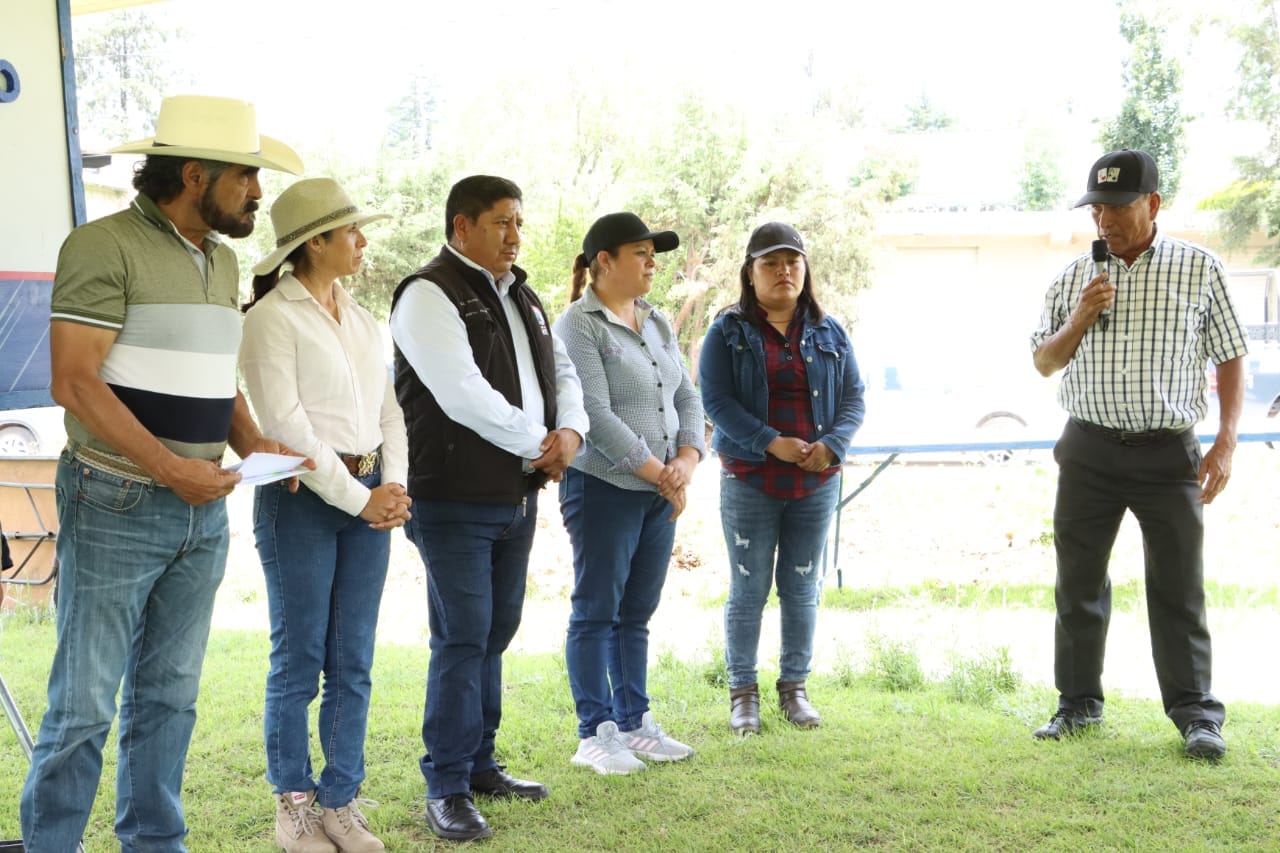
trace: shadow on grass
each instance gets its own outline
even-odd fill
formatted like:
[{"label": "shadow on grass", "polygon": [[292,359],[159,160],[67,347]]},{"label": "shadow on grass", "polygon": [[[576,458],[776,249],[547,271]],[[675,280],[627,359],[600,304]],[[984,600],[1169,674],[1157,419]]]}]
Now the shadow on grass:
[{"label": "shadow on grass", "polygon": [[[994,652],[990,659],[968,662],[965,690],[938,680],[899,690],[885,690],[871,670],[811,677],[811,696],[823,714],[823,727],[806,732],[790,726],[778,711],[769,680],[764,684],[762,734],[743,739],[729,732],[727,690],[708,676],[716,662],[661,654],[649,672],[652,709],[666,731],[698,749],[693,759],[628,777],[602,777],[571,766],[576,723],[561,655],[508,656],[498,757],[517,775],[546,782],[553,795],[543,803],[481,801],[495,834],[486,850],[767,850],[846,849],[863,846],[916,849],[1272,849],[1280,838],[1280,787],[1275,784],[1280,709],[1253,705],[1233,706],[1227,732],[1231,751],[1219,766],[1184,760],[1178,735],[1155,702],[1111,696],[1104,727],[1086,737],[1042,744],[1029,737],[1055,704],[1051,690],[1008,684],[1000,691],[972,689],[983,679],[1002,679],[1004,661]],[[268,642],[264,632],[219,631],[210,638],[196,731],[186,765],[185,798],[192,851],[274,851],[271,789],[263,778],[261,706]],[[381,645],[378,650],[366,755],[368,775],[362,794],[382,803],[366,813],[390,851],[453,849],[433,839],[422,820],[424,788],[418,766],[426,648]],[[4,676],[34,726],[53,649],[52,625],[6,621],[0,623]],[[0,836],[16,833],[17,795],[27,768],[12,739],[0,738]],[[86,838],[89,849],[112,849],[114,753],[109,748],[100,792]]]}]

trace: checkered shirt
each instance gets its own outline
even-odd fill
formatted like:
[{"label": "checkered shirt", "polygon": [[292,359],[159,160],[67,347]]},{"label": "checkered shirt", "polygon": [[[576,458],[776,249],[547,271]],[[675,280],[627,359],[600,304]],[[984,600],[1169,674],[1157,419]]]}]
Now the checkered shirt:
[{"label": "checkered shirt", "polygon": [[[1190,427],[1204,418],[1208,410],[1206,373],[1207,361],[1219,364],[1247,354],[1246,332],[1234,309],[1221,262],[1208,249],[1158,233],[1154,241],[1130,266],[1113,255],[1110,260],[1110,279],[1116,286],[1116,299],[1108,324],[1095,323],[1086,334],[1066,368],[1058,392],[1059,401],[1070,416],[1109,428],[1132,431]],[[1046,293],[1039,329],[1030,337],[1033,352],[1064,325],[1094,272],[1090,254],[1085,254],[1064,269]]]}]

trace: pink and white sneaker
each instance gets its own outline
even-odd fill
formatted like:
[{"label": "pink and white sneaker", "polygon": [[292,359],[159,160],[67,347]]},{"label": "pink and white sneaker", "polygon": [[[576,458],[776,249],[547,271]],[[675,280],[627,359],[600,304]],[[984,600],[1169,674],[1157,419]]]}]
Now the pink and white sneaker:
[{"label": "pink and white sneaker", "polygon": [[655,722],[651,712],[645,712],[642,717],[641,726],[633,731],[619,732],[619,738],[626,747],[637,756],[656,761],[678,761],[692,756],[695,752],[693,748],[669,737],[663,733],[660,725]]}]

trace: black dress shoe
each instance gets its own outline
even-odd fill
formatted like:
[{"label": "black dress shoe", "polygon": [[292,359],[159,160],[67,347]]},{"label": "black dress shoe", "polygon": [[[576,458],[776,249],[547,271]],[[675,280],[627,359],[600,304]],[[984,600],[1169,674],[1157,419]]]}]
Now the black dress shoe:
[{"label": "black dress shoe", "polygon": [[1064,736],[1074,735],[1090,728],[1100,726],[1103,721],[1101,713],[1090,713],[1091,709],[1081,710],[1068,710],[1060,709],[1046,724],[1033,732],[1033,737],[1037,739],[1050,739],[1057,740]]},{"label": "black dress shoe", "polygon": [[1215,761],[1223,757],[1226,752],[1226,743],[1221,733],[1220,726],[1215,722],[1207,720],[1196,720],[1189,724],[1185,733],[1185,754],[1190,757]]},{"label": "black dress shoe", "polygon": [[542,800],[548,796],[548,789],[539,782],[517,779],[507,774],[503,765],[489,770],[473,773],[470,778],[470,786],[473,793],[499,798],[509,798],[516,797],[533,801]]},{"label": "black dress shoe", "polygon": [[441,798],[428,798],[425,817],[432,831],[439,837],[450,840],[471,840],[488,837],[493,833],[484,818],[476,808],[470,794],[458,793]]}]

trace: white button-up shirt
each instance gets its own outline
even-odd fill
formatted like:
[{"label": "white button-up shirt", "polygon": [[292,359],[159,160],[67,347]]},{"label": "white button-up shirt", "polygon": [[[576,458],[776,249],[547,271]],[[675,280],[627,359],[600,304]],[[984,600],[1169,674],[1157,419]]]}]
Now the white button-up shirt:
[{"label": "white button-up shirt", "polygon": [[[419,277],[404,289],[391,316],[390,325],[396,345],[448,418],[471,430],[494,446],[530,461],[542,455],[540,445],[547,434],[544,420],[544,400],[539,386],[528,333],[508,292],[516,277],[509,272],[496,282],[492,274],[448,246],[445,247],[463,262],[484,274],[497,292],[515,345],[516,361],[521,383],[522,407],[515,407],[487,381],[475,361],[463,321],[456,307],[436,283]],[[589,427],[579,378],[562,342],[552,334],[555,365],[557,428],[569,428],[585,438]]]},{"label": "white button-up shirt", "polygon": [[386,362],[379,323],[336,282],[334,288],[340,321],[335,319],[292,274],[284,274],[275,288],[246,313],[239,363],[262,433],[315,460],[317,469],[300,477],[303,483],[326,502],[356,517],[368,502],[370,490],[352,476],[336,454],[363,454],[381,447],[382,482],[405,484],[407,477],[407,441],[403,413],[397,401]]}]

